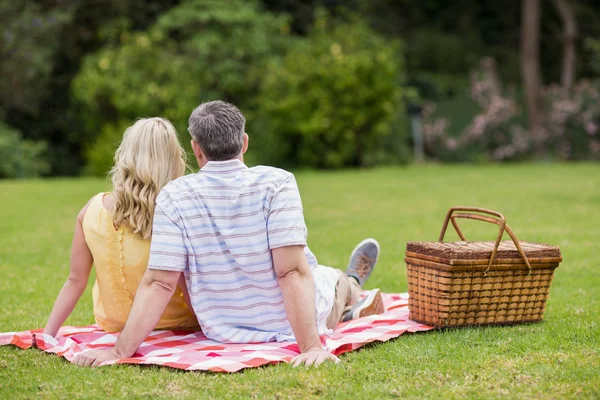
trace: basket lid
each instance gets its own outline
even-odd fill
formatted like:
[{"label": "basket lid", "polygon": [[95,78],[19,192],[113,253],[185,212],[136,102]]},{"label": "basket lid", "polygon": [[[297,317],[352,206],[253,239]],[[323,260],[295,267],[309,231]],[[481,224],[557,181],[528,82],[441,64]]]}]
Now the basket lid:
[{"label": "basket lid", "polygon": [[[437,262],[444,263],[450,265],[458,265],[487,264],[491,258],[495,243],[490,241],[482,242],[408,242],[406,251],[408,256],[415,258],[426,259],[430,259],[435,258]],[[561,254],[559,247],[550,245],[528,242],[519,242],[531,264],[541,263],[558,262],[562,261]],[[502,241],[499,246],[494,263],[517,262],[523,261],[521,256],[518,250],[512,241]]]}]

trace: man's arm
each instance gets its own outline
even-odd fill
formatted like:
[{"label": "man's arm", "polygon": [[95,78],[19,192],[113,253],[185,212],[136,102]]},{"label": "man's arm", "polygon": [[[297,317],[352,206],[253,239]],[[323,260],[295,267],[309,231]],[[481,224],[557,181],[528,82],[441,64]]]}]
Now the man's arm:
[{"label": "man's arm", "polygon": [[132,308],[124,328],[114,348],[107,350],[96,350],[80,354],[73,362],[78,365],[95,367],[106,361],[131,357],[156,326],[177,286],[181,273],[177,271],[165,271],[148,269],[144,275],[136,293]]},{"label": "man's arm", "polygon": [[288,246],[272,249],[274,267],[283,296],[285,310],[291,326],[302,354],[294,359],[291,363],[295,366],[303,364],[317,366],[327,360],[339,362],[338,358],[323,349],[321,343],[316,323],[316,297],[314,280],[304,252],[303,246]]}]

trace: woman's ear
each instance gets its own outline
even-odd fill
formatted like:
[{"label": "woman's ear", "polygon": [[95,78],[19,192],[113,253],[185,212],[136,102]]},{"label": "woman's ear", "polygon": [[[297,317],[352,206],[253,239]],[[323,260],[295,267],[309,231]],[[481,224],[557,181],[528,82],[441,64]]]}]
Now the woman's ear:
[{"label": "woman's ear", "polygon": [[244,133],[244,142],[242,150],[242,155],[246,153],[248,149],[249,141],[249,137],[247,133]]}]

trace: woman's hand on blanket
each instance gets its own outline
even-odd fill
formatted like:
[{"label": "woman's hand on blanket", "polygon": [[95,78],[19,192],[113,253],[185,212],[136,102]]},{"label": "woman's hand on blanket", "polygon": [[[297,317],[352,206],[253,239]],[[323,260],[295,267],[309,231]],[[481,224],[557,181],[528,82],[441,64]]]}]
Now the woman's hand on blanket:
[{"label": "woman's hand on blanket", "polygon": [[317,366],[321,365],[324,361],[332,361],[336,363],[340,362],[339,358],[327,351],[319,347],[315,347],[310,349],[303,353],[293,358],[291,361],[292,366],[295,367],[305,364],[308,367],[313,366]]},{"label": "woman's hand on blanket", "polygon": [[93,368],[98,366],[102,363],[106,361],[110,361],[122,358],[119,356],[114,348],[111,349],[103,349],[93,350],[86,352],[77,355],[73,361],[73,363],[79,366],[86,367],[91,367]]}]

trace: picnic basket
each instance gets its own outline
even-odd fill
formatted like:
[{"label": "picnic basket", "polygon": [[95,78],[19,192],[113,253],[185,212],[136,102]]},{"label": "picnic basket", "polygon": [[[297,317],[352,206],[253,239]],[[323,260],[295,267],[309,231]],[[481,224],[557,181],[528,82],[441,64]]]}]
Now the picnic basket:
[{"label": "picnic basket", "polygon": [[[407,265],[410,319],[438,328],[483,325],[503,325],[542,321],[554,271],[562,260],[559,248],[555,246],[519,241],[508,225],[504,216],[498,212],[486,209],[471,207],[453,207],[447,213],[438,242],[411,242],[407,244],[405,261]],[[476,220],[497,224],[500,228],[495,242],[467,242],[457,222],[459,218]],[[462,242],[444,242],[444,237],[450,221]],[[508,233],[511,241],[502,241],[504,232]]]}]

